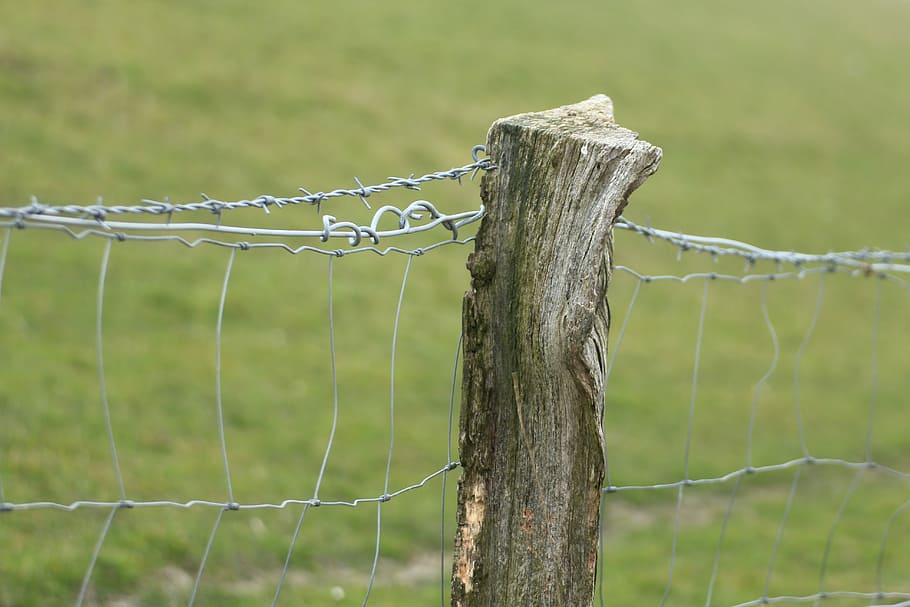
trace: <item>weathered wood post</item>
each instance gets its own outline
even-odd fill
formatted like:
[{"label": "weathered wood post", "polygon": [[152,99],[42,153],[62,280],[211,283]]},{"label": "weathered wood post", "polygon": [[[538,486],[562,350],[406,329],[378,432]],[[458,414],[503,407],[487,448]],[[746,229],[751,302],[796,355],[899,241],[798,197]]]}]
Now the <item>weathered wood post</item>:
[{"label": "weathered wood post", "polygon": [[482,177],[481,194],[486,210],[468,266],[473,280],[463,306],[464,348],[463,396],[460,425],[460,450],[463,473],[459,486],[452,603],[456,607],[574,607],[592,604],[597,554],[598,519],[604,470],[602,425],[605,365],[609,320],[606,293],[612,265],[612,227],[631,194],[658,166],[662,152],[614,122],[611,99],[601,95],[577,104],[543,112],[518,115],[496,121],[488,133],[487,152],[498,168]]}]

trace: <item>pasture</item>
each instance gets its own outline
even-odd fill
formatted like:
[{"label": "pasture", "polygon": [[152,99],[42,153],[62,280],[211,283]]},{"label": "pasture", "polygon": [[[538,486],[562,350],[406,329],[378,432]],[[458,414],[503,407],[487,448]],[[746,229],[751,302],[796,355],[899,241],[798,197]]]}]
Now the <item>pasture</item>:
[{"label": "pasture", "polygon": [[[632,197],[626,216],[667,229],[734,238],[777,249],[817,252],[875,247],[907,250],[910,148],[909,6],[894,0],[738,3],[658,0],[635,2],[365,3],[97,2],[15,4],[0,9],[0,206],[25,206],[33,195],[46,204],[136,203],[143,198],[198,201],[200,192],[225,200],[331,189],[464,165],[495,118],[571,103],[601,92],[613,97],[618,122],[665,150],[661,169]],[[330,293],[339,403],[337,431],[320,490],[322,499],[380,496],[385,490],[390,431],[391,355],[395,324],[394,441],[387,483],[395,490],[446,465],[449,406],[469,245],[449,245],[412,259],[397,254],[338,257],[257,249],[236,254],[224,306],[221,365],[225,439],[236,501],[261,504],[312,495],[334,419],[329,320]],[[133,500],[226,500],[225,477],[214,401],[216,322],[229,252],[221,247],[113,242],[104,289],[103,335],[105,375],[124,488]],[[0,502],[119,499],[99,393],[96,342],[98,278],[105,241],[27,229],[10,233],[0,299]],[[835,276],[825,284],[824,308],[800,375],[807,443],[814,455],[863,461],[868,439],[870,385],[878,398],[871,443],[875,461],[906,471],[910,466],[906,426],[908,292],[871,279]],[[615,484],[650,484],[681,479],[702,283],[642,286],[610,380],[605,421]],[[677,518],[675,490],[610,495],[604,563],[605,604],[659,604],[664,593],[674,525],[679,524],[678,560],[668,604],[703,604],[730,485],[694,489]],[[873,590],[882,526],[907,497],[906,481],[818,469],[807,473],[793,502],[787,540],[780,543],[771,594],[815,593],[828,530],[843,503],[844,516],[831,545],[826,587]],[[716,285],[708,301],[690,463],[692,477],[716,476],[742,466],[752,396],[773,355],[759,303],[763,286]],[[186,605],[218,509],[198,506],[119,511],[97,560],[85,605]],[[0,512],[0,607],[73,604],[108,510]],[[377,507],[312,508],[303,524],[280,604],[362,604],[376,545]],[[212,546],[196,605],[259,605],[271,602],[301,508],[228,512]],[[440,604],[440,483],[439,478],[383,505],[378,569],[370,606]],[[817,300],[817,280],[768,283],[767,304],[780,341],[779,370],[763,391],[751,452],[756,466],[801,456],[793,412],[793,365]],[[785,470],[748,481],[729,521],[714,605],[732,605],[759,597],[793,474]],[[616,262],[656,274],[732,268],[738,261],[693,258],[622,232],[616,242]],[[478,207],[478,183],[464,180],[376,197],[380,204],[426,198],[449,213]],[[234,211],[231,222],[276,227],[321,226],[319,210],[305,205],[272,212]],[[910,532],[907,516],[895,520],[883,583],[910,592],[910,559],[896,549]],[[360,222],[370,214],[355,197],[324,202],[320,212]],[[610,301],[617,329],[634,289],[631,278],[617,271]],[[455,469],[447,483],[447,543],[454,527]],[[427,241],[410,237],[386,244],[413,248]],[[842,502],[854,482],[855,499]]]}]

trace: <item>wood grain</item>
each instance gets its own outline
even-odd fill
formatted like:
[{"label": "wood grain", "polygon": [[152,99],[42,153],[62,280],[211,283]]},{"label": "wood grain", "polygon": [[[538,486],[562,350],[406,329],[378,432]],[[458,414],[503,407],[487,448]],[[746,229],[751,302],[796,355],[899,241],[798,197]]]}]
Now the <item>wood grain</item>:
[{"label": "wood grain", "polygon": [[463,474],[459,486],[452,603],[456,607],[581,606],[592,604],[597,555],[598,523],[604,467],[602,422],[609,313],[606,296],[612,264],[612,227],[631,194],[658,166],[662,152],[615,123],[610,98],[600,95],[583,102],[543,112],[518,115],[496,121],[488,134],[487,153],[499,168],[485,175],[480,188],[486,211],[468,266],[473,280],[463,304],[464,350],[463,394],[460,423],[460,449]]}]

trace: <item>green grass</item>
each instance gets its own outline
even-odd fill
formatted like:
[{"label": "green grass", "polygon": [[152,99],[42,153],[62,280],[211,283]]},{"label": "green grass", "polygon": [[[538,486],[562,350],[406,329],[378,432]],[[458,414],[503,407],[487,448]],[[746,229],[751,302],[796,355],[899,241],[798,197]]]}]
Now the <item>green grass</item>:
[{"label": "green grass", "polygon": [[[0,8],[0,205],[25,205],[33,194],[46,203],[135,202],[143,197],[197,200],[200,191],[223,200],[321,190],[464,164],[494,118],[573,102],[602,91],[613,97],[618,120],[665,150],[662,169],[633,197],[627,215],[670,229],[744,239],[771,248],[822,251],[874,246],[906,249],[906,167],[910,161],[908,6],[892,0],[764,3],[674,2],[450,3],[432,7],[398,2],[373,3],[117,2],[101,0],[83,3],[22,3]],[[104,295],[104,358],[113,427],[127,495],[133,499],[227,499],[213,400],[215,327],[228,250],[163,243],[114,242]],[[34,500],[118,499],[99,394],[95,354],[95,302],[103,242],[26,229],[12,232],[0,304],[0,473],[4,499],[18,503]],[[237,253],[224,311],[223,386],[227,444],[235,498],[243,504],[312,496],[332,420],[326,256],[255,250]],[[612,481],[620,485],[681,479],[701,282],[643,286],[611,378],[606,420]],[[389,368],[393,321],[406,258],[364,255],[334,259],[334,306],[340,405],[338,431],[319,496],[325,500],[381,495],[389,435]],[[406,286],[396,360],[395,445],[389,488],[401,488],[445,464],[449,389],[469,247],[451,246],[414,259]],[[758,304],[762,284],[710,286],[690,459],[691,477],[720,475],[745,465],[750,407],[756,383],[771,363],[771,341]],[[870,349],[875,280],[828,276],[820,324],[800,366],[806,445],[817,456],[863,459],[872,376]],[[217,509],[142,508],[118,512],[95,569],[89,605],[180,605],[187,601]],[[63,512],[44,510],[0,514],[0,606],[72,604],[107,512],[90,509]],[[307,515],[282,603],[360,605],[373,559],[376,507],[312,509]],[[665,588],[677,495],[675,490],[610,494],[603,584],[609,604],[658,604]],[[269,604],[300,509],[228,512],[217,535],[196,604]],[[381,561],[370,605],[438,604],[439,480],[383,506]],[[760,597],[793,470],[744,478],[726,533],[712,605],[727,605]],[[779,366],[759,398],[751,447],[755,466],[802,455],[794,413],[792,369],[815,302],[818,278],[768,285],[768,305],[781,345]],[[846,470],[805,469],[769,586],[770,594],[815,593],[827,534],[853,474]],[[886,517],[906,499],[906,483],[870,471],[860,482],[833,539],[825,588],[871,589]],[[905,432],[907,292],[883,283],[872,455],[881,463],[907,470],[910,450]],[[687,489],[682,503],[677,565],[668,605],[705,603],[718,536],[732,484]],[[654,273],[741,269],[737,262],[714,263],[618,234],[617,262]],[[445,183],[375,199],[397,204],[421,195],[447,211],[476,208],[477,186]],[[883,573],[886,588],[909,591],[906,516],[895,520]],[[269,216],[238,211],[233,221],[318,227],[316,210],[296,207]],[[634,284],[618,272],[611,293],[615,335]],[[356,199],[326,202],[322,210],[341,218],[365,216]],[[345,588],[345,599],[332,599],[333,586]]]}]

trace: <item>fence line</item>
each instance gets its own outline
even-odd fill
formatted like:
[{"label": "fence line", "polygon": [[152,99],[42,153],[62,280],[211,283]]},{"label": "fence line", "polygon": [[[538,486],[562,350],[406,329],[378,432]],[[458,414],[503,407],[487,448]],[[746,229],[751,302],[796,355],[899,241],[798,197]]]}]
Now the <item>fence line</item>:
[{"label": "fence line", "polygon": [[[99,559],[120,510],[158,508],[214,508],[218,511],[196,571],[188,603],[192,606],[200,597],[202,582],[227,511],[278,510],[302,506],[274,592],[272,604],[276,605],[281,597],[306,515],[311,508],[376,506],[375,545],[362,603],[367,604],[378,573],[383,533],[383,505],[435,482],[442,482],[444,492],[447,475],[459,466],[453,459],[450,441],[446,461],[397,489],[390,483],[395,436],[395,359],[402,309],[409,272],[414,258],[446,245],[470,243],[474,238],[458,239],[458,229],[481,218],[482,210],[443,216],[427,201],[418,201],[400,210],[390,206],[381,207],[375,213],[371,225],[361,226],[351,222],[336,222],[332,216],[322,216],[323,231],[273,231],[249,228],[242,230],[254,236],[299,235],[318,238],[326,243],[331,238],[344,237],[353,248],[328,250],[308,245],[293,247],[281,242],[227,242],[210,239],[187,240],[175,234],[148,235],[110,231],[121,226],[114,222],[76,218],[76,224],[94,226],[78,232],[71,229],[67,217],[21,215],[2,224],[7,229],[0,233],[0,286],[10,253],[9,244],[15,233],[50,229],[79,240],[91,235],[105,239],[97,285],[95,346],[102,406],[119,499],[79,499],[67,502],[48,500],[22,501],[0,492],[0,513],[10,517],[12,512],[45,510],[71,512],[82,509],[108,511],[84,573],[75,604],[88,603]],[[180,500],[164,499],[139,500],[130,498],[121,473],[105,383],[105,359],[103,352],[104,297],[108,284],[108,266],[114,240],[141,242],[174,240],[191,248],[203,243],[228,247],[230,252],[221,285],[215,325],[215,389],[216,421],[227,494],[225,500],[197,499]],[[234,494],[228,460],[232,449],[226,433],[222,388],[221,350],[225,308],[237,250],[263,249],[279,248],[292,253],[315,252],[328,255],[328,323],[333,399],[333,421],[311,498],[293,496],[274,502],[239,501]],[[339,403],[334,330],[334,258],[365,250],[384,255],[395,251],[408,255],[393,324],[389,403],[389,437],[383,486],[379,494],[327,499],[319,493],[337,428]],[[462,175],[489,166],[489,161],[478,161],[465,167],[433,173],[420,178],[401,179],[361,192],[363,197],[395,187],[415,190],[425,181],[445,179],[459,180]],[[446,237],[418,248],[359,246],[361,238],[367,238],[374,246],[382,238],[423,232],[438,226],[444,228]],[[314,204],[333,197],[358,194],[336,189],[331,193],[314,195]],[[399,223],[399,230],[378,230],[379,222],[390,215]],[[454,379],[449,398],[449,437],[451,429],[455,398]],[[209,230],[227,232],[226,226],[205,224]],[[172,223],[165,230],[183,230],[188,225]],[[136,223],[129,226],[144,229],[146,224]],[[415,222],[425,218],[431,221],[420,225]],[[112,212],[133,212],[120,207]],[[444,534],[445,509],[441,508]],[[0,600],[5,588],[0,582]],[[76,211],[70,207],[59,212]],[[452,368],[453,379],[458,368]]]},{"label": "fence line", "polygon": [[[108,512],[81,582],[75,604],[86,603],[98,561],[119,509],[216,507],[218,512],[194,578],[190,604],[196,600],[220,525],[227,511],[284,509],[301,505],[271,605],[278,605],[306,515],[311,508],[326,506],[354,507],[371,504],[377,505],[375,548],[363,603],[367,603],[376,580],[381,550],[383,504],[441,479],[442,483],[440,571],[444,573],[446,546],[446,476],[461,465],[452,452],[451,439],[461,339],[456,350],[449,401],[446,461],[410,484],[393,490],[389,481],[395,441],[395,362],[402,306],[413,257],[447,245],[472,243],[474,236],[459,239],[458,230],[483,218],[484,208],[446,216],[425,200],[404,207],[380,206],[369,225],[340,221],[329,215],[322,216],[323,230],[271,230],[220,225],[221,212],[239,208],[262,208],[306,203],[317,206],[328,199],[345,196],[362,199],[394,188],[419,189],[419,184],[439,180],[459,180],[463,175],[495,169],[490,160],[477,158],[481,148],[473,149],[474,163],[416,178],[390,178],[387,184],[357,187],[284,199],[264,197],[227,203],[206,198],[202,202],[171,206],[169,202],[129,206],[46,206],[35,203],[28,207],[0,208],[2,243],[0,247],[0,297],[4,296],[2,285],[14,230],[53,230],[78,240],[91,236],[106,238],[98,277],[95,344],[102,409],[120,499],[79,499],[64,503],[52,500],[16,501],[3,492],[3,473],[0,477],[0,512],[4,517],[15,511],[96,509]],[[734,511],[743,478],[790,470],[794,474],[759,598],[734,605],[744,607],[773,603],[806,603],[841,598],[875,601],[902,601],[888,605],[910,605],[910,592],[886,591],[882,580],[887,545],[894,540],[893,522],[910,507],[909,500],[890,511],[879,543],[875,591],[826,590],[826,568],[832,548],[832,539],[864,475],[878,473],[902,482],[910,480],[910,472],[875,461],[872,456],[872,430],[877,404],[879,316],[882,284],[893,284],[910,292],[910,252],[863,250],[818,254],[771,250],[727,238],[699,236],[643,226],[621,216],[615,227],[677,250],[677,260],[687,253],[703,253],[715,259],[732,256],[745,260],[743,273],[715,272],[648,274],[618,263],[614,270],[633,279],[634,288],[606,368],[606,382],[610,382],[628,323],[647,283],[703,281],[691,382],[682,479],[646,483],[616,483],[607,458],[604,504],[622,494],[676,489],[669,571],[660,605],[667,604],[674,586],[684,493],[694,487],[733,483],[713,558],[706,605],[712,604],[728,524]],[[217,424],[227,495],[225,500],[130,500],[121,471],[106,386],[102,331],[109,260],[114,240],[135,242],[174,241],[189,247],[208,244],[230,248],[217,310],[215,365]],[[230,446],[226,437],[221,387],[221,339],[227,295],[236,253],[256,248],[278,248],[291,253],[309,252],[328,255],[328,322],[333,414],[332,422],[312,498],[295,497],[269,502],[245,502],[235,500],[228,461]],[[333,258],[365,250],[383,255],[393,252],[409,255],[399,291],[392,334],[389,406],[390,433],[382,494],[348,499],[322,499],[319,494],[337,428],[339,402],[335,352]],[[722,281],[743,284],[762,282],[761,313],[773,346],[772,360],[754,389],[745,450],[745,465],[719,476],[690,476],[689,457],[698,396],[699,368],[710,285]],[[872,319],[871,392],[867,421],[864,459],[812,456],[807,446],[800,406],[800,362],[820,315],[826,276],[835,274],[857,278],[878,278]],[[784,279],[800,280],[818,276],[819,290],[816,308],[796,354],[793,371],[794,406],[803,456],[761,465],[752,465],[752,454],[755,413],[762,388],[778,369],[780,346],[765,298],[767,284]],[[769,596],[770,582],[794,499],[804,471],[812,467],[851,471],[854,475],[827,534],[818,593]],[[220,216],[217,224],[193,223],[151,224],[107,221],[108,214],[145,213],[170,217],[173,212],[208,210]],[[377,247],[382,239],[423,232],[441,226],[447,237],[421,248]],[[256,242],[233,242],[204,238],[188,240],[175,233],[146,235],[148,228],[168,232],[204,230],[266,238]],[[325,249],[312,245],[293,246],[267,237],[346,239],[351,249]],[[379,223],[386,217],[397,217],[399,230],[379,230]],[[755,270],[760,261],[778,264],[774,272],[760,273]],[[601,604],[607,604],[601,570],[598,587]],[[445,601],[445,575],[441,572],[440,595]],[[601,567],[605,539],[601,534]],[[373,246],[360,246],[365,238]]]},{"label": "fence line", "polygon": [[[0,227],[14,228],[48,228],[65,230],[72,238],[80,239],[88,235],[103,236],[120,240],[180,240],[188,246],[196,246],[172,234],[161,236],[142,236],[130,232],[162,231],[167,233],[187,231],[200,232],[211,232],[255,237],[318,238],[323,242],[336,238],[346,238],[351,246],[358,246],[362,240],[367,240],[376,246],[384,238],[424,232],[440,226],[448,230],[452,239],[457,239],[459,229],[482,218],[482,210],[451,214],[440,213],[429,201],[417,200],[403,209],[388,205],[377,210],[369,225],[361,225],[348,221],[338,221],[332,215],[322,215],[322,230],[298,230],[242,227],[219,224],[179,222],[165,223],[151,223],[108,221],[101,222],[91,219],[54,216],[50,217],[35,216],[22,220],[0,222]],[[197,239],[195,243],[206,243],[243,248],[254,248],[258,246],[274,246],[267,243],[223,243],[210,239]],[[392,230],[380,230],[378,226],[385,216],[396,217],[399,228]],[[100,226],[104,231],[90,228],[75,232],[71,227]],[[426,216],[431,219],[424,224],[411,225],[413,221],[423,220]]]},{"label": "fence line", "polygon": [[[648,483],[618,483],[612,479],[609,455],[604,492],[604,508],[608,508],[614,496],[627,492],[676,491],[668,574],[660,605],[668,604],[678,563],[677,546],[680,536],[681,509],[685,492],[694,487],[731,483],[732,488],[723,516],[707,589],[705,605],[710,607],[719,572],[726,532],[743,479],[788,470],[795,472],[764,577],[764,587],[758,599],[736,603],[734,607],[745,607],[774,603],[815,603],[845,599],[863,599],[878,605],[907,605],[910,592],[888,591],[883,583],[887,547],[895,542],[893,523],[910,505],[910,501],[902,501],[886,518],[878,545],[873,571],[874,589],[870,591],[850,591],[831,587],[827,574],[833,554],[832,542],[862,479],[872,474],[897,480],[905,493],[910,471],[881,463],[873,459],[873,435],[879,391],[878,348],[883,285],[892,284],[910,293],[906,274],[910,272],[910,253],[867,249],[835,253],[817,254],[770,250],[726,238],[697,236],[640,226],[626,219],[620,219],[616,226],[677,250],[677,262],[688,252],[707,253],[714,261],[723,256],[735,256],[746,260],[742,273],[698,272],[653,275],[638,271],[626,265],[617,265],[615,270],[632,278],[632,290],[615,340],[607,371],[607,381],[616,376],[614,368],[629,323],[646,285],[662,282],[702,282],[703,286],[696,339],[688,426],[683,457],[683,476],[677,480]],[[692,438],[692,419],[695,412],[696,388],[699,383],[698,358],[702,346],[704,314],[710,285],[721,280],[741,284],[761,282],[760,306],[764,324],[771,343],[771,362],[754,386],[745,443],[745,465],[718,476],[693,477],[689,475],[689,448]],[[814,334],[821,313],[827,277],[835,273],[861,280],[873,280],[872,311],[870,318],[869,398],[865,424],[864,458],[856,459],[814,456],[807,446],[800,392],[800,374],[803,355]],[[802,456],[764,465],[753,465],[752,460],[753,438],[758,401],[764,386],[778,370],[781,348],[775,327],[769,314],[766,295],[768,285],[782,279],[805,279],[815,276],[818,280],[818,290],[814,307],[794,358],[792,373],[793,408]],[[772,595],[769,588],[791,508],[804,471],[814,468],[841,469],[852,473],[852,480],[829,527],[822,555],[817,592],[803,595]],[[758,262],[776,263],[776,270],[768,273],[755,273]],[[604,593],[604,575],[602,570],[598,590],[601,605],[610,604]],[[601,536],[601,555],[606,549]],[[604,422],[609,425],[609,411]]]},{"label": "fence line", "polygon": [[[707,253],[713,257],[732,255],[746,259],[745,269],[753,269],[757,261],[771,261],[778,264],[778,271],[762,273],[744,273],[740,275],[714,272],[695,272],[684,274],[644,274],[625,264],[617,264],[614,270],[628,274],[642,283],[669,281],[684,283],[695,280],[728,281],[743,283],[805,278],[812,275],[845,272],[853,276],[869,276],[872,272],[882,279],[895,282],[908,289],[910,285],[892,273],[910,273],[910,266],[894,261],[910,261],[910,252],[864,249],[831,253],[810,253],[785,250],[771,250],[728,238],[702,236],[638,225],[624,216],[617,220],[616,227],[642,236],[652,242],[662,241],[677,248],[679,253],[692,252]],[[354,252],[369,251],[384,255],[391,252],[419,255],[449,244],[471,244],[475,238],[443,240],[428,246],[410,250],[394,247],[382,250],[371,247],[353,249],[329,250],[306,246],[296,248],[274,241],[247,243],[200,239],[193,241],[170,235],[148,236],[97,230],[74,232],[62,225],[30,224],[19,226],[7,222],[0,225],[7,228],[5,237],[0,243],[0,287],[3,279],[13,228],[24,229],[59,230],[78,240],[90,235],[107,238],[108,242],[104,251],[99,289],[99,298],[103,295],[107,264],[111,241],[176,241],[190,248],[203,244],[212,244],[232,249],[279,248],[293,253],[314,252],[340,257]],[[443,224],[447,219],[464,218],[468,220],[457,227],[478,221],[485,215],[482,205],[478,210],[449,216],[442,215],[431,227]],[[225,506],[229,503],[205,501],[172,502],[157,501],[129,503],[130,508],[148,505],[188,506],[198,504]],[[377,497],[347,501],[325,502],[310,505],[350,505],[382,499]],[[324,232],[296,231],[297,235],[322,238]],[[457,465],[453,460],[449,465],[427,476],[424,483],[440,473]],[[424,230],[425,225],[415,229],[408,226],[400,230],[404,235]],[[276,507],[276,504],[241,505],[241,508]],[[119,502],[96,502],[99,507],[115,506]],[[293,500],[283,504],[309,504],[308,500]],[[73,508],[62,504],[41,503],[50,507]],[[788,272],[779,268],[791,264],[795,269]],[[98,313],[99,331],[102,306],[99,299]],[[182,229],[183,224],[171,224],[168,228]],[[225,288],[229,280],[230,268],[225,275]],[[605,492],[623,489],[607,486]],[[263,235],[271,232],[249,229]],[[621,343],[621,332],[614,353]],[[74,502],[78,506],[90,503]],[[792,460],[791,465],[801,460]]]},{"label": "fence line", "polygon": [[306,195],[294,197],[281,197],[269,195],[261,195],[255,198],[232,201],[221,201],[202,194],[202,201],[173,204],[167,198],[162,201],[146,199],[139,205],[105,205],[101,199],[96,205],[45,205],[34,196],[30,205],[15,207],[0,207],[0,217],[14,218],[19,222],[40,217],[58,217],[64,215],[82,215],[96,222],[103,222],[110,214],[144,214],[167,217],[169,221],[175,213],[198,211],[207,211],[220,216],[226,211],[251,208],[261,209],[268,214],[272,205],[278,209],[287,206],[307,204],[319,207],[324,201],[340,197],[355,197],[360,199],[366,208],[371,208],[367,200],[370,195],[398,188],[419,192],[421,184],[439,180],[454,180],[460,183],[463,176],[470,175],[472,179],[479,170],[490,170],[494,167],[490,159],[478,157],[486,148],[480,144],[472,149],[473,162],[460,167],[432,172],[416,177],[412,174],[408,177],[389,177],[386,182],[373,185],[365,185],[355,176],[356,189],[340,188],[327,192],[311,193],[303,187],[298,189]]},{"label": "fence line", "polygon": [[910,272],[910,265],[895,264],[894,261],[910,262],[910,250],[901,252],[872,249],[816,254],[791,251],[775,251],[729,238],[700,236],[639,225],[624,217],[620,217],[616,223],[616,227],[634,232],[652,240],[661,240],[678,247],[680,254],[687,251],[704,252],[714,257],[733,256],[744,258],[747,269],[759,261],[769,261],[801,267],[807,264],[825,264],[831,266],[845,266],[865,272],[875,272],[891,270]]}]

